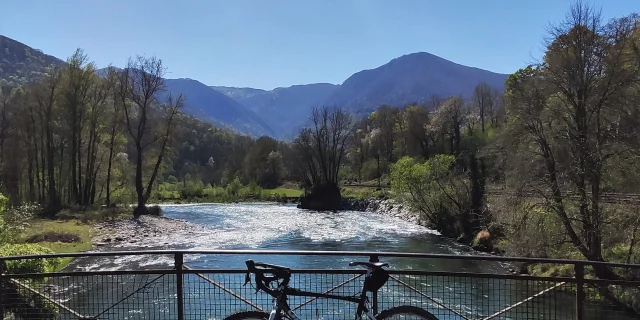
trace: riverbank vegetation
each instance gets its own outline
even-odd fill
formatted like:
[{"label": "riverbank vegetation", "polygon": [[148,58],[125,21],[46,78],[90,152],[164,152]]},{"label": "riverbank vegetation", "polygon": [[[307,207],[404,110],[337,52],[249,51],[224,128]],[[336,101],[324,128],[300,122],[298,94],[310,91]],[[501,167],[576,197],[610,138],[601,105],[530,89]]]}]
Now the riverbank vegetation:
[{"label": "riverbank vegetation", "polygon": [[[38,205],[28,204],[20,206],[9,207],[1,205],[8,203],[6,198],[0,197],[0,256],[34,254],[86,252],[92,249],[92,238],[100,233],[94,227],[96,223],[123,218],[130,215],[124,208],[82,209],[78,208],[62,210],[55,219],[40,217],[42,210]],[[49,259],[43,263],[36,263],[31,261],[8,262],[8,270],[19,270],[33,272],[48,272],[57,271],[63,268],[73,260],[70,258],[63,258],[59,259]]]},{"label": "riverbank vegetation", "polygon": [[157,189],[152,196],[152,200],[163,202],[176,203],[188,202],[203,203],[218,203],[258,201],[266,201],[281,202],[296,201],[303,194],[302,190],[281,187],[272,189],[266,189],[261,187],[253,181],[244,187],[238,179],[235,179],[225,187],[206,185],[201,181],[192,181],[181,183],[166,182],[159,185]]}]

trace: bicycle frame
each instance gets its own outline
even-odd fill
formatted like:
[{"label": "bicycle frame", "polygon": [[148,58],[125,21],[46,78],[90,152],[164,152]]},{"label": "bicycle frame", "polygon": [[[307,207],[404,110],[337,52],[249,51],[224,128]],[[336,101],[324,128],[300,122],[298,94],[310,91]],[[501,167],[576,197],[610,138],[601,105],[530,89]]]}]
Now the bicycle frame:
[{"label": "bicycle frame", "polygon": [[[283,315],[290,320],[301,320],[290,307],[287,300],[289,296],[299,296],[331,299],[347,301],[359,304],[356,313],[356,319],[360,318],[364,312],[369,320],[375,320],[375,316],[367,304],[368,302],[366,287],[363,286],[362,291],[359,297],[343,296],[332,294],[319,293],[304,291],[286,286],[286,287],[277,288],[280,295],[274,298],[274,306],[269,315],[269,320],[281,320]],[[367,273],[367,278],[369,275],[369,270]]]}]

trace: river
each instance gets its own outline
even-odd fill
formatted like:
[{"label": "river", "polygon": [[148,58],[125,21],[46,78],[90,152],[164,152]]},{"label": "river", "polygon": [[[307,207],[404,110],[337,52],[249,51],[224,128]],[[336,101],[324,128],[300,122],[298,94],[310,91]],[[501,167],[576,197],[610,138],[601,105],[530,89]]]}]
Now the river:
[{"label": "river", "polygon": [[[388,216],[372,213],[346,211],[336,213],[299,210],[294,205],[256,204],[175,205],[163,207],[165,216],[205,226],[203,231],[184,234],[168,234],[147,243],[123,244],[110,250],[160,249],[214,250],[218,249],[325,250],[416,252],[464,255],[479,254],[469,248],[426,228]],[[521,281],[436,276],[432,277],[402,276],[403,280],[425,293],[428,297],[413,293],[392,280],[381,290],[381,309],[400,304],[419,304],[443,319],[483,318],[551,285],[528,287]],[[175,319],[173,281],[166,276],[156,281],[153,285],[133,293],[154,277],[116,278],[106,276],[93,284],[90,279],[58,279],[59,286],[67,285],[68,303],[89,314],[94,314],[111,305],[117,305],[104,314],[108,319]],[[247,258],[296,268],[323,269],[350,269],[348,262],[359,258],[327,256],[258,256],[186,255],[185,264],[194,268],[223,268],[242,269]],[[194,275],[186,277],[186,299],[185,312],[195,319],[219,319],[222,314],[250,309],[229,297],[221,297],[222,292],[206,281]],[[391,265],[389,269],[441,271],[458,271],[500,274],[506,274],[511,266],[495,262],[479,261],[392,258],[382,258]],[[572,317],[572,294],[553,291],[496,319],[521,319],[527,311],[527,319],[568,319]],[[141,269],[172,265],[172,257],[137,256],[122,258],[78,258],[67,270],[122,270]],[[304,319],[337,319],[352,318],[355,309],[342,303],[330,305],[325,301],[303,307],[298,314]],[[242,287],[243,275],[208,274],[211,279],[228,287],[266,308],[270,308],[269,298],[257,295],[250,287]],[[322,278],[307,275],[293,280],[294,284],[314,291],[326,290],[351,275],[336,275]],[[362,284],[356,280],[335,293],[355,294]],[[107,278],[111,281],[119,281],[121,289],[110,291],[104,283]],[[291,305],[302,303],[305,298],[291,298]],[[455,312],[450,311],[437,304],[452,308]]]}]

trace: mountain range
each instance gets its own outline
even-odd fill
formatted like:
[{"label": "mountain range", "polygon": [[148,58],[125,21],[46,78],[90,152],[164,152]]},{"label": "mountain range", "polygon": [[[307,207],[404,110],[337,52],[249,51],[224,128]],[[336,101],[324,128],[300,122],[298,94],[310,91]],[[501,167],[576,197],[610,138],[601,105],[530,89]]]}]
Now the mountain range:
[{"label": "mountain range", "polygon": [[250,88],[216,87],[211,87],[224,94],[261,115],[265,121],[273,128],[279,138],[291,138],[299,131],[300,127],[309,116],[313,107],[321,106],[339,86],[326,83],[319,83],[317,84],[299,85],[283,88],[277,88],[269,91]]},{"label": "mountain range", "polygon": [[[508,75],[461,65],[425,52],[419,52],[398,57],[379,67],[355,73],[339,85],[324,83],[298,85],[270,90],[216,86],[208,86],[196,80],[186,78],[166,79],[167,92],[176,95],[182,92],[186,98],[184,111],[188,114],[222,127],[253,136],[269,135],[277,138],[290,139],[308,120],[312,108],[324,105],[341,106],[354,114],[367,114],[382,104],[401,106],[411,103],[423,103],[435,96],[442,97],[458,95],[468,99],[472,94],[475,86],[482,81],[501,91]],[[0,35],[0,79],[13,84],[20,84],[43,75],[47,67],[54,65],[63,65],[63,61],[12,39]]]}]

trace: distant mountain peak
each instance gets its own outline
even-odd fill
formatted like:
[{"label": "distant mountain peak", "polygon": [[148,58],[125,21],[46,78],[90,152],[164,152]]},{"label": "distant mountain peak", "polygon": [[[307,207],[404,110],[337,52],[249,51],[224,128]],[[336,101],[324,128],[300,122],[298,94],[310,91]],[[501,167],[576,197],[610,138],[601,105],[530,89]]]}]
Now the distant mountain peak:
[{"label": "distant mountain peak", "polygon": [[383,104],[395,106],[402,106],[413,102],[422,103],[428,101],[431,97],[436,96],[444,97],[454,95],[459,95],[469,99],[477,83],[484,82],[499,90],[503,90],[507,75],[496,73],[473,67],[467,67],[426,52],[418,52],[401,56],[379,67],[358,72],[346,79],[327,101],[328,104],[339,105],[353,111],[369,112]]}]

